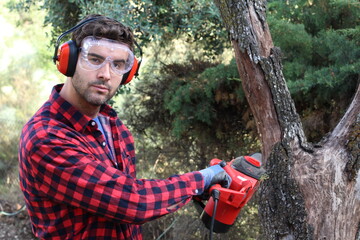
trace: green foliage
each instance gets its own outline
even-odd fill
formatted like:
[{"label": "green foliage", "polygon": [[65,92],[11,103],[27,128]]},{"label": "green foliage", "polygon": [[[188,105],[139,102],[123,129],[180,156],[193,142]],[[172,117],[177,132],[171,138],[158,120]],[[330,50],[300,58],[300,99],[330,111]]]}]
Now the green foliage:
[{"label": "green foliage", "polygon": [[122,1],[119,0],[115,1],[95,1],[92,3],[78,1],[79,5],[82,10],[82,16],[94,12],[94,8],[99,13],[112,17],[121,21],[133,28],[144,44],[150,41],[158,41],[160,46],[164,46],[174,39],[176,39],[180,36],[187,36],[187,41],[191,42],[206,50],[209,53],[215,54],[221,52],[226,44],[226,35],[224,29],[221,24],[219,14],[214,5],[213,1],[207,0],[195,1],[191,0],[183,1],[164,1],[152,0]]},{"label": "green foliage", "polygon": [[219,14],[212,0],[208,0],[194,1],[193,0],[181,1],[136,0],[135,1],[115,0],[101,0],[95,1],[73,0],[63,0],[59,1],[55,0],[27,0],[19,3],[13,2],[10,7],[17,9],[27,9],[31,6],[41,4],[41,8],[47,11],[47,15],[44,24],[53,26],[53,38],[57,37],[60,33],[75,25],[78,20],[87,15],[95,13],[102,14],[120,21],[131,27],[134,31],[141,43],[145,45],[151,41],[158,41],[161,46],[164,46],[172,40],[176,39],[180,36],[187,36],[188,41],[207,51],[210,56],[221,53],[225,46],[228,46],[227,35],[224,28],[221,23]]},{"label": "green foliage", "polygon": [[[305,129],[313,142],[320,139],[323,134],[331,129],[344,111],[352,96],[359,81],[360,63],[359,57],[360,45],[359,37],[360,31],[359,25],[360,19],[360,5],[358,1],[327,1],[322,0],[312,1],[296,0],[292,1],[269,1],[269,24],[275,45],[280,47],[283,53],[283,72],[299,112],[303,117]],[[325,127],[319,127],[319,123]],[[323,109],[320,113],[318,109]]]},{"label": "green foliage", "polygon": [[292,0],[288,1],[270,0],[268,4],[269,14],[276,18],[291,22],[295,24],[304,24],[306,30],[310,35],[315,35],[322,30],[335,29],[340,29],[353,28],[359,25],[360,21],[359,18],[360,6],[359,1],[355,0]]},{"label": "green foliage", "polygon": [[[312,50],[305,55],[309,58],[304,57],[299,51],[298,58],[292,61],[287,60],[285,53],[284,66],[284,74],[288,82],[288,86],[292,93],[295,99],[311,105],[315,103],[319,106],[325,105],[331,99],[339,99],[346,95],[351,95],[356,87],[359,74],[359,70],[360,62],[359,58],[360,54],[360,45],[356,43],[356,39],[351,38],[352,34],[358,32],[359,28],[349,31],[333,30],[323,31],[319,32],[317,36],[312,38],[307,42],[310,46],[306,48]],[[278,43],[287,49],[287,46],[280,42]]]},{"label": "green foliage", "polygon": [[[18,142],[22,126],[31,116],[48,96],[50,87],[48,83],[54,75],[55,68],[51,61],[52,51],[49,51],[46,42],[49,42],[43,30],[38,32],[39,26],[42,26],[45,14],[30,8],[28,12],[18,11],[9,12],[7,8],[4,7],[6,3],[1,2],[0,5],[0,23],[4,30],[0,34],[0,43],[3,47],[0,50],[0,59],[1,63],[0,72],[0,130],[3,135],[0,141],[0,179],[6,177],[12,170],[17,168],[17,154]],[[42,92],[43,89],[48,89],[46,93]]]},{"label": "green foliage", "polygon": [[[169,67],[183,73],[196,73],[192,67],[202,66],[207,68],[205,69],[201,69],[202,71],[194,76],[191,74],[185,74],[172,81],[164,96],[165,108],[169,111],[171,115],[175,116],[173,120],[173,130],[176,136],[180,136],[185,133],[188,134],[193,125],[197,125],[197,123],[204,126],[216,128],[213,123],[219,118],[216,107],[217,103],[215,98],[216,90],[220,90],[221,85],[224,91],[226,88],[231,89],[239,89],[240,94],[241,92],[240,82],[234,61],[231,65],[226,66],[223,64],[216,65],[212,67],[202,62],[192,62],[187,66],[180,66],[175,64]],[[234,95],[235,101],[244,101],[243,95],[238,96]],[[219,102],[224,106],[230,103],[226,101]]]},{"label": "green foliage", "polygon": [[277,19],[272,16],[268,18],[270,28],[274,43],[281,48],[283,55],[283,73],[286,79],[301,79],[304,75],[308,64],[311,60],[312,52],[312,38],[305,30],[303,24],[294,24],[282,19]]},{"label": "green foliage", "polygon": [[11,122],[4,118],[0,118],[0,127],[2,135],[0,142],[0,181],[7,176],[7,174],[11,172],[10,170],[14,169],[17,165],[17,156],[18,144],[17,144],[20,134],[20,130],[22,127],[23,122]]}]

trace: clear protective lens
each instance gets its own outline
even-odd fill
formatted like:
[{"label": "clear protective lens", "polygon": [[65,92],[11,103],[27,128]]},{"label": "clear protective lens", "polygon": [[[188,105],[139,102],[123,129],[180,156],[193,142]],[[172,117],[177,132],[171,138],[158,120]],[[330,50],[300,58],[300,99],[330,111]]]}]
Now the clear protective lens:
[{"label": "clear protective lens", "polygon": [[83,39],[80,51],[79,64],[80,67],[85,70],[92,71],[97,70],[103,67],[108,63],[110,64],[110,68],[112,72],[118,75],[122,75],[129,71],[132,67],[134,63],[134,54],[127,45],[109,39],[101,38],[98,39],[91,36],[89,36]]}]

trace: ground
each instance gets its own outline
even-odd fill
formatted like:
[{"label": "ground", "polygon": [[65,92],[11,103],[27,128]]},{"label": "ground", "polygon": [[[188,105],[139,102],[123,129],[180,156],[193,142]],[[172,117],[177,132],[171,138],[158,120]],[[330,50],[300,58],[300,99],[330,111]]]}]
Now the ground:
[{"label": "ground", "polygon": [[[37,239],[33,235],[31,229],[29,218],[26,209],[13,216],[7,216],[0,214],[0,240],[10,240],[8,239],[17,240],[15,239],[24,240],[32,240]],[[19,203],[8,201],[10,200],[5,200],[0,198],[0,211],[9,212],[15,212],[20,209],[23,203]]]}]

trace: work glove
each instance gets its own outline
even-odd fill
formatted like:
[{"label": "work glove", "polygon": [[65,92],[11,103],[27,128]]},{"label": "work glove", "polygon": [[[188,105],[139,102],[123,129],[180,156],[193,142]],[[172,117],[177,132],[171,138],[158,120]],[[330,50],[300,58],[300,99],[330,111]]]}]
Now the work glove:
[{"label": "work glove", "polygon": [[204,191],[207,191],[211,186],[215,184],[219,184],[223,187],[225,188],[229,188],[232,180],[231,178],[226,172],[220,165],[221,164],[218,164],[211,166],[202,170],[200,170],[200,172],[203,176],[204,180]]}]

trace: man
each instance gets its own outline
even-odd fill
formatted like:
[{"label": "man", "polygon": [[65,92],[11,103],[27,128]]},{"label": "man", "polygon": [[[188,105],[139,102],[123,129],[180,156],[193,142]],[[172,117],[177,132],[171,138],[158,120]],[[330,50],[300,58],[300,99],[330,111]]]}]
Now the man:
[{"label": "man", "polygon": [[21,137],[19,152],[20,185],[24,194],[34,233],[39,239],[142,239],[140,224],[173,212],[188,203],[194,195],[202,195],[212,184],[232,181],[220,166],[216,165],[202,170],[174,176],[164,179],[136,179],[134,142],[131,134],[118,118],[115,112],[106,102],[114,96],[121,83],[129,82],[132,76],[128,74],[138,70],[137,61],[133,53],[134,39],[131,30],[115,20],[99,15],[93,15],[87,17],[72,29],[72,40],[62,45],[55,59],[58,63],[58,69],[67,76],[66,82],[55,86],[48,100],[29,121],[24,127]]}]

